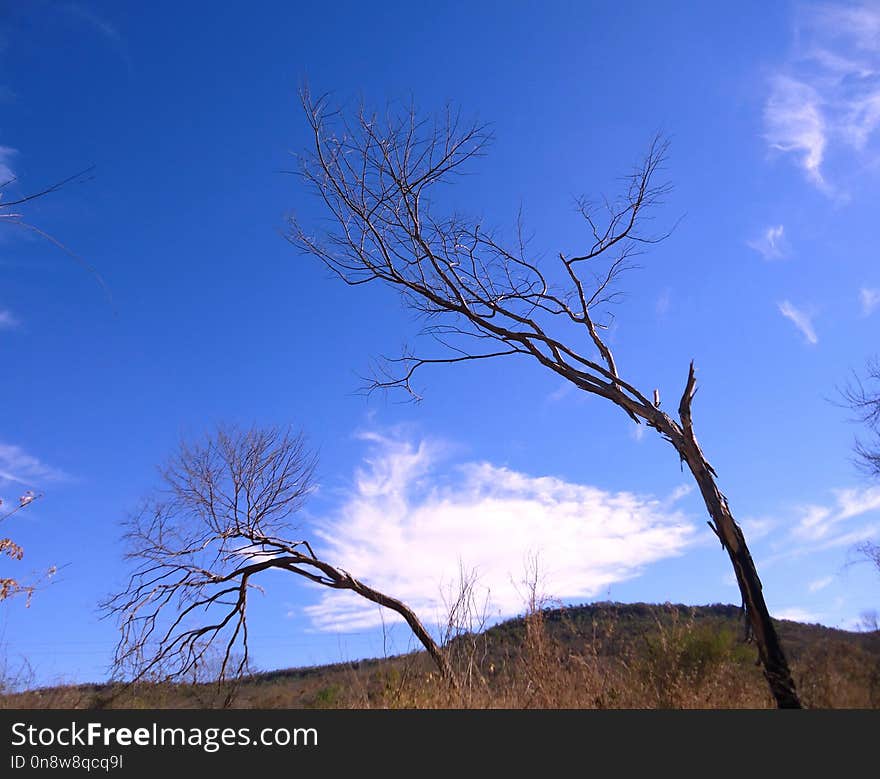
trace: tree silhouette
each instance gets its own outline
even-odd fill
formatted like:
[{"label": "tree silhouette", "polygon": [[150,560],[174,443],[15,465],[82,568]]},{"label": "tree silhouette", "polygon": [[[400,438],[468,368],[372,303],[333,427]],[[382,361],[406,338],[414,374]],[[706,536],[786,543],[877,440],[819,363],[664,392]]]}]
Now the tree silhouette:
[{"label": "tree silhouette", "polygon": [[127,523],[128,558],[135,567],[126,587],[101,604],[104,615],[117,618],[122,632],[114,660],[115,671],[132,680],[186,678],[214,665],[219,679],[237,678],[247,671],[250,657],[247,615],[249,600],[267,570],[283,571],[332,589],[348,591],[401,615],[433,659],[442,675],[455,683],[447,659],[413,611],[402,602],[363,583],[343,569],[317,556],[308,540],[301,537],[295,521],[312,489],[316,457],[308,451],[302,434],[275,427],[221,427],[198,443],[184,443],[162,471],[162,485]]}]

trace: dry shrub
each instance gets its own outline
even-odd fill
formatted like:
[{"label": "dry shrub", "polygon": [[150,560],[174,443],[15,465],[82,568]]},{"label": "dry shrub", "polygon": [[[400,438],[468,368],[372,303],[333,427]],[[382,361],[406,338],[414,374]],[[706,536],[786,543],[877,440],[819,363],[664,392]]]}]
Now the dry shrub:
[{"label": "dry shrub", "polygon": [[793,673],[805,705],[809,708],[880,708],[880,659],[862,648],[827,638],[814,646],[809,646],[793,664]]},{"label": "dry shrub", "polygon": [[[673,607],[657,607],[652,630],[636,637],[618,637],[618,615],[612,608],[592,619],[586,629],[567,617],[566,610],[550,610],[534,599],[522,620],[521,642],[500,652],[490,644],[480,645],[476,640],[452,645],[453,668],[467,682],[455,689],[433,674],[411,675],[410,685],[400,684],[391,695],[370,702],[381,707],[456,708],[765,708],[774,705],[755,661],[755,648],[740,643],[729,627],[698,623],[693,614],[684,614]],[[551,630],[547,619],[552,615],[554,625]]]}]

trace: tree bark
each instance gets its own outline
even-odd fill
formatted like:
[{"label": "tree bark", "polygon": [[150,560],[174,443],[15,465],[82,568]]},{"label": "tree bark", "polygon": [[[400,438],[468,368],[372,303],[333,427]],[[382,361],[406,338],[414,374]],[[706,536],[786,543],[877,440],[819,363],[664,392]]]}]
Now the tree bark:
[{"label": "tree bark", "polygon": [[685,459],[698,484],[708,510],[714,521],[713,529],[727,552],[733,566],[752,634],[755,639],[765,677],[779,708],[802,708],[800,703],[785,655],[765,602],[762,591],[762,586],[742,532],[731,513],[726,500],[719,490],[704,460],[698,455],[688,452]]},{"label": "tree bark", "polygon": [[763,597],[762,585],[742,531],[734,519],[726,499],[716,484],[716,473],[703,454],[694,433],[691,412],[691,402],[696,390],[694,366],[692,361],[686,386],[679,405],[680,427],[665,414],[659,414],[654,426],[670,441],[693,474],[712,520],[709,524],[727,552],[733,566],[751,632],[757,646],[764,675],[779,708],[802,708],[785,654]]}]

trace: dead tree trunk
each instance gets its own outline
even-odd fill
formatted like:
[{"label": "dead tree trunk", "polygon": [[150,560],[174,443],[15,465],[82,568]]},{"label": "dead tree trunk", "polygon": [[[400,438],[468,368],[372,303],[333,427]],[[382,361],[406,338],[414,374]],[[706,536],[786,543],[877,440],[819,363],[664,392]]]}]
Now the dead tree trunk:
[{"label": "dead tree trunk", "polygon": [[703,454],[694,433],[691,412],[691,403],[696,390],[693,361],[690,366],[687,383],[679,405],[680,425],[660,411],[650,422],[674,447],[693,475],[712,520],[708,523],[727,552],[732,563],[751,635],[755,641],[764,675],[779,708],[802,708],[786,658],[764,599],[761,583],[743,534],[731,513],[727,500],[716,484],[717,475]]}]

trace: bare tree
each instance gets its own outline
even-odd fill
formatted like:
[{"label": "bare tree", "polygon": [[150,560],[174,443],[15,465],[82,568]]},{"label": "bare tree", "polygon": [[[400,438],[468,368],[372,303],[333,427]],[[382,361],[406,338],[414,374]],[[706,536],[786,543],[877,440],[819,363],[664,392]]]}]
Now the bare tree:
[{"label": "bare tree", "polygon": [[413,374],[426,365],[459,363],[513,355],[527,356],[582,390],[608,399],[637,423],[649,425],[670,443],[694,476],[711,518],[710,525],[730,557],[769,687],[779,707],[800,707],[788,664],[764,599],[761,583],[742,532],[716,482],[716,473],[701,451],[694,430],[692,403],[697,388],[693,361],[689,367],[675,417],[662,409],[658,390],[643,392],[624,379],[603,332],[610,322],[608,307],[619,293],[615,283],[633,266],[633,258],[647,245],[666,237],[646,231],[652,208],[662,202],[670,187],[656,181],[667,151],[666,142],[656,137],[641,164],[629,175],[621,198],[595,205],[584,199],[577,204],[588,230],[585,246],[568,253],[559,253],[553,263],[539,262],[529,247],[520,218],[510,240],[452,209],[440,214],[441,184],[458,176],[468,162],[484,154],[491,137],[486,125],[465,122],[452,109],[436,119],[421,119],[414,110],[388,113],[384,118],[361,110],[351,119],[303,91],[303,104],[313,135],[313,148],[301,158],[301,173],[332,217],[332,227],[317,236],[291,216],[288,238],[296,247],[320,260],[348,285],[382,282],[401,292],[406,306],[428,319],[424,332],[441,348],[435,353],[420,355],[410,352],[382,362],[368,389],[398,387],[413,393]]},{"label": "bare tree", "polygon": [[402,616],[445,677],[453,678],[445,656],[412,610],[400,601],[368,586],[341,568],[318,557],[307,540],[296,538],[295,518],[312,489],[316,458],[308,451],[302,434],[276,428],[221,428],[198,444],[184,444],[162,471],[163,485],[128,522],[126,537],[129,547],[127,556],[136,566],[126,588],[102,604],[104,614],[118,618],[121,634],[113,665],[119,674],[134,679],[187,679],[209,662],[218,668],[218,679],[224,680],[245,674],[249,660],[247,606],[260,574],[270,570],[286,571],[332,589],[347,590]]},{"label": "bare tree", "polygon": [[872,541],[864,541],[856,546],[855,550],[862,559],[862,560],[871,563],[880,573],[880,545]]},{"label": "bare tree", "polygon": [[856,376],[841,391],[844,403],[856,413],[857,420],[867,428],[869,439],[857,438],[854,446],[859,465],[870,475],[880,478],[880,359],[874,359],[868,363],[865,381]]},{"label": "bare tree", "polygon": [[[865,381],[856,376],[844,387],[840,391],[844,404],[856,413],[856,420],[868,430],[868,439],[856,438],[854,448],[858,465],[871,477],[880,477],[880,359],[876,358],[868,362]],[[866,541],[856,547],[856,551],[862,559],[874,565],[880,573],[880,545],[870,541]]]}]

